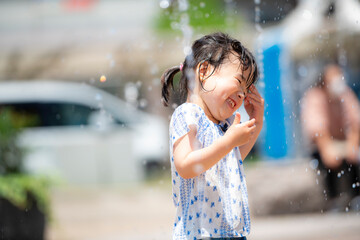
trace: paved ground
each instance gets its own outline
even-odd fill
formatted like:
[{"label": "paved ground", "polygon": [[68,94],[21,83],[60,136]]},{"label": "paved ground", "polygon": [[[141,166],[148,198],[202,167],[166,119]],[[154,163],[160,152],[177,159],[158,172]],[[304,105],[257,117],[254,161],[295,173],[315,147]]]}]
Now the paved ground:
[{"label": "paved ground", "polygon": [[[171,232],[174,210],[170,197],[170,186],[166,185],[162,180],[155,185],[143,185],[125,189],[121,187],[93,188],[62,188],[55,190],[53,196],[54,220],[48,228],[47,239],[52,240],[106,240],[114,239],[141,240],[145,239],[164,240],[171,239]],[[265,239],[270,240],[298,240],[302,239],[313,240],[333,240],[337,239],[360,240],[360,214],[347,212],[339,214],[326,214],[322,213],[293,215],[282,215],[267,217],[252,217],[252,231],[250,239],[255,240]]]}]

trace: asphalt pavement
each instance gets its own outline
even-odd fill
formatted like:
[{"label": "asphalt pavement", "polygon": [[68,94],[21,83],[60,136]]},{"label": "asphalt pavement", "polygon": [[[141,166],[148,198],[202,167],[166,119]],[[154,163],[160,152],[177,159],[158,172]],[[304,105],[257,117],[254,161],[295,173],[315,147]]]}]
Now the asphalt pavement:
[{"label": "asphalt pavement", "polygon": [[[48,226],[46,235],[48,240],[110,240],[114,239],[141,240],[145,239],[164,240],[170,239],[175,211],[171,198],[171,187],[166,181],[160,180],[154,184],[134,185],[113,187],[65,187],[57,188],[53,193],[53,211],[54,219]],[[258,240],[262,239],[273,240],[298,240],[302,239],[313,240],[360,240],[360,214],[353,212],[331,213],[316,212],[309,214],[302,214],[259,216],[252,216],[252,230],[248,240]]]}]

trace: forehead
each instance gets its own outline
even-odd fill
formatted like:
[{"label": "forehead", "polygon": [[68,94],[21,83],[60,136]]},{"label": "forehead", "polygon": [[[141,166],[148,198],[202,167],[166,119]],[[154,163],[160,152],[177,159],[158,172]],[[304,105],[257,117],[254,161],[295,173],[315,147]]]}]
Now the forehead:
[{"label": "forehead", "polygon": [[226,59],[224,61],[221,67],[226,69],[235,75],[239,75],[240,79],[246,81],[246,80],[251,72],[250,68],[248,68],[244,70],[242,65],[240,61],[240,56],[236,53],[230,53]]}]

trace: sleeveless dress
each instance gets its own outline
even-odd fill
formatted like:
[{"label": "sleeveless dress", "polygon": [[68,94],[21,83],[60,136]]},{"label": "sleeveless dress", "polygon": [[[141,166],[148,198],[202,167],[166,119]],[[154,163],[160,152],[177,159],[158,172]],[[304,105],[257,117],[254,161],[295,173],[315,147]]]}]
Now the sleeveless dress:
[{"label": "sleeveless dress", "polygon": [[217,139],[224,135],[224,125],[230,125],[235,117],[233,117],[219,124],[214,123],[208,119],[204,112],[198,105],[190,103],[184,103],[175,110],[172,116],[169,129],[170,141],[171,172],[172,176],[172,196],[174,204],[176,208],[176,216],[174,224],[173,235],[173,240],[188,239],[194,240],[209,237],[219,238],[222,237],[238,237],[247,236],[250,232],[250,216],[248,202],[248,196],[245,177],[240,152],[238,147],[235,148],[216,164],[205,172],[196,177],[189,179],[185,179],[180,176],[176,170],[173,157],[173,145],[180,138],[189,132],[189,126],[196,127],[197,131],[196,138],[200,144],[199,148],[204,148],[209,146]]}]

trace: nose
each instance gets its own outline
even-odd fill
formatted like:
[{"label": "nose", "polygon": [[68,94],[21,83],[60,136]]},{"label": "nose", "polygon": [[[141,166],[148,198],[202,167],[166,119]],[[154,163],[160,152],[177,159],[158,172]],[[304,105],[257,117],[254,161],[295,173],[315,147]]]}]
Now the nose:
[{"label": "nose", "polygon": [[245,97],[245,93],[241,91],[239,91],[238,94],[237,94],[240,99],[244,99]]}]

